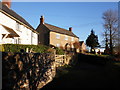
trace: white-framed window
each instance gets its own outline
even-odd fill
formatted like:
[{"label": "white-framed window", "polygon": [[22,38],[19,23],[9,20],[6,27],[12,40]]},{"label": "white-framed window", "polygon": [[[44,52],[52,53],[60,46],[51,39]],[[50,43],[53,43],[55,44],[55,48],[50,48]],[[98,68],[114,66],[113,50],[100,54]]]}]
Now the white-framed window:
[{"label": "white-framed window", "polygon": [[18,38],[18,44],[21,44],[21,40],[22,39]]},{"label": "white-framed window", "polygon": [[29,36],[29,33],[27,28],[26,31],[26,35]]},{"label": "white-framed window", "polygon": [[65,36],[65,40],[68,40],[68,36]]},{"label": "white-framed window", "polygon": [[60,44],[56,44],[56,47],[60,47]]},{"label": "white-framed window", "polygon": [[71,37],[71,41],[74,41],[74,37]]},{"label": "white-framed window", "polygon": [[14,36],[12,39],[12,44],[14,44]]},{"label": "white-framed window", "polygon": [[18,39],[16,38],[14,38],[14,44],[18,44]]},{"label": "white-framed window", "polygon": [[31,33],[31,38],[34,38],[35,40],[35,35],[32,31]]},{"label": "white-framed window", "polygon": [[60,34],[56,34],[56,38],[59,39],[60,39]]},{"label": "white-framed window", "polygon": [[20,31],[20,27],[19,23],[16,23],[16,30]]}]

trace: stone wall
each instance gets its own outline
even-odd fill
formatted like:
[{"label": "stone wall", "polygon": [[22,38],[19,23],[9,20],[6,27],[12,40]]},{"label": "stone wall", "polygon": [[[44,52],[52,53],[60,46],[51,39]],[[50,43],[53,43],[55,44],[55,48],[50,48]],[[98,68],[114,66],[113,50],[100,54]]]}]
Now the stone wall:
[{"label": "stone wall", "polygon": [[[59,48],[64,49],[69,51],[73,51],[76,50],[76,52],[79,52],[79,48],[75,46],[78,44],[76,43],[80,41],[79,40],[77,37],[74,37],[67,35],[54,32],[50,32],[50,45],[56,46],[58,43],[59,47]],[[56,34],[60,35],[60,38],[56,38]],[[67,40],[65,40],[66,38],[67,36]],[[77,49],[74,49],[75,48]],[[71,49],[73,50],[70,50]]]},{"label": "stone wall", "polygon": [[18,89],[18,90],[20,89],[27,88],[27,90],[36,90],[37,88],[41,88],[45,85],[51,81],[52,81],[53,77],[55,77],[56,71],[55,64],[54,55],[50,54],[46,54],[45,52],[45,54],[35,53],[9,53],[3,52],[2,55],[2,88],[6,90],[13,89]]}]

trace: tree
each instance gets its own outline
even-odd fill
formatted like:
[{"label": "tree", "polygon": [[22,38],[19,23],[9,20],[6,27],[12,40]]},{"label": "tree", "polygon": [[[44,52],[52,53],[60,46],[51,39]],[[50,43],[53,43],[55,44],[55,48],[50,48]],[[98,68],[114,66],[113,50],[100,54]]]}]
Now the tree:
[{"label": "tree", "polygon": [[86,40],[86,45],[90,47],[91,47],[91,51],[92,53],[92,49],[93,49],[98,46],[99,46],[98,40],[98,36],[96,35],[95,34],[93,30],[91,30],[91,33]]},{"label": "tree", "polygon": [[108,48],[110,48],[110,54],[113,54],[113,47],[115,47],[117,39],[118,39],[118,15],[117,11],[114,11],[110,9],[111,10],[108,10],[103,13],[103,17],[102,18],[104,21],[103,26],[105,30],[103,33],[105,34],[103,34],[105,38],[104,39],[106,46],[105,46],[107,51]]}]

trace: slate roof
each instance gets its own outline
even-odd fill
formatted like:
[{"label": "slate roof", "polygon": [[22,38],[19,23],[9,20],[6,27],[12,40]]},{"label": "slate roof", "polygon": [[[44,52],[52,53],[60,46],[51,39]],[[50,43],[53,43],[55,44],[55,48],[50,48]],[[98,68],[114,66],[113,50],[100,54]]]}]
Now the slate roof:
[{"label": "slate roof", "polygon": [[70,31],[56,26],[45,23],[43,24],[51,31],[63,34],[75,37],[79,38],[74,34],[74,33]]},{"label": "slate roof", "polygon": [[2,10],[8,14],[12,16],[16,19],[20,21],[31,28],[31,29],[35,30],[27,21],[15,12],[7,7],[7,6],[2,4],[2,2],[0,2],[0,10]]}]

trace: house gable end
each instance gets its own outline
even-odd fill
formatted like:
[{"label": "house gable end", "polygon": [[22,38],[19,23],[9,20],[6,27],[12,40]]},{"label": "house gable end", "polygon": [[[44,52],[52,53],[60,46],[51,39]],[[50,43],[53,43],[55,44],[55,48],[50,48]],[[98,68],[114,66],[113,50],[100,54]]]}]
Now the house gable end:
[{"label": "house gable end", "polygon": [[19,23],[23,25],[29,29],[33,32],[37,34],[37,33],[33,27],[22,17],[12,10],[7,7],[7,6],[2,4],[2,2],[0,2],[0,12],[1,12],[12,19]]},{"label": "house gable end", "polygon": [[49,44],[49,34],[50,30],[43,24],[39,24],[39,25],[36,29],[37,32],[39,33],[38,38],[38,44],[50,45]]}]

